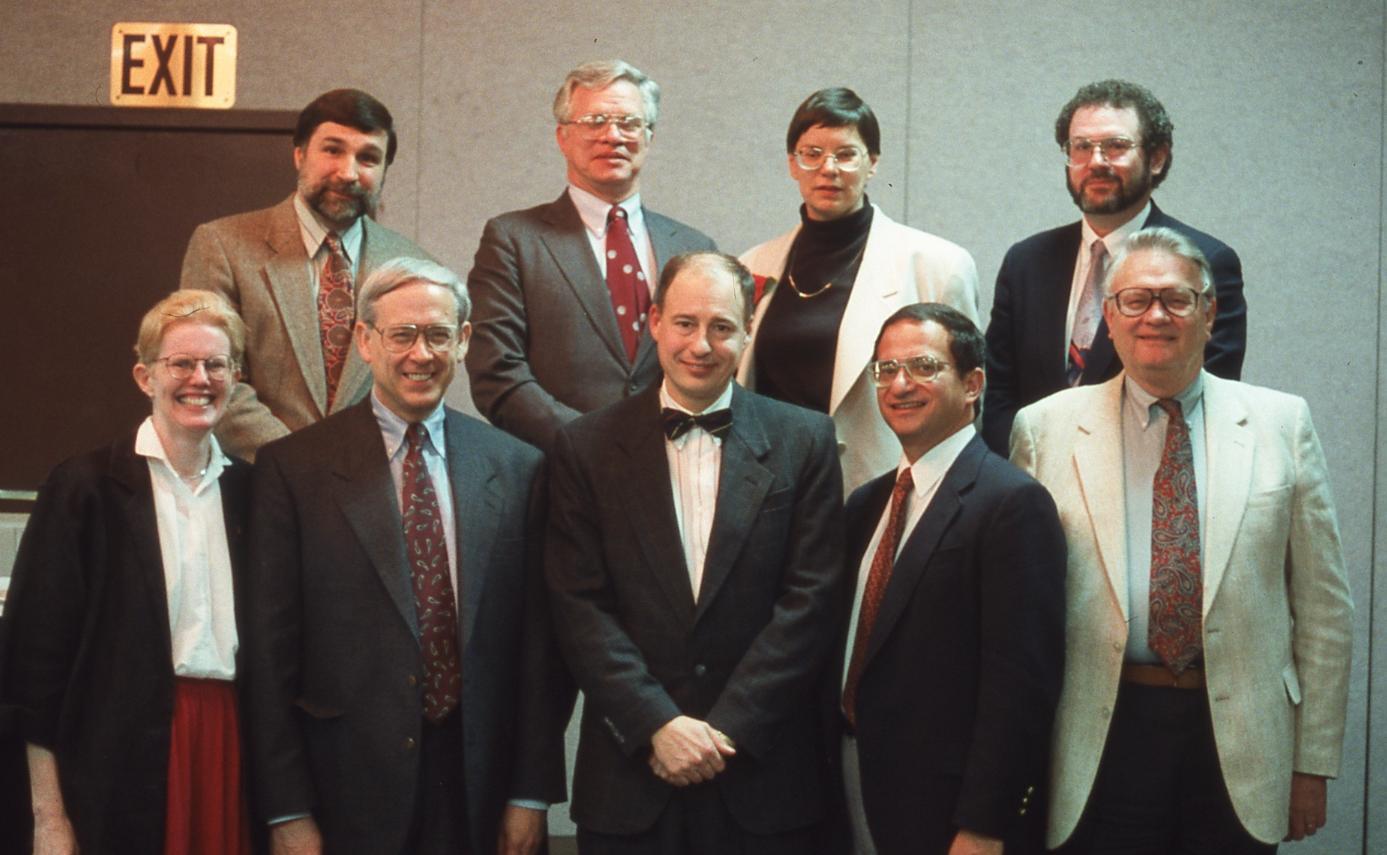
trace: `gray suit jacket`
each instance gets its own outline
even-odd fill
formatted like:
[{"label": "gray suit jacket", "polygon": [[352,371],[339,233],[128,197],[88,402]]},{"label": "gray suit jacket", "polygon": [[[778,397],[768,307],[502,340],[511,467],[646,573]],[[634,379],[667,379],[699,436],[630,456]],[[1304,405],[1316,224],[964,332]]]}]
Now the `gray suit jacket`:
[{"label": "gray suit jacket", "polygon": [[[622,399],[652,384],[661,374],[652,340],[644,333],[633,365],[627,358],[607,288],[576,208],[566,190],[555,202],[498,216],[487,223],[467,282],[474,304],[472,341],[466,360],[474,401],[481,412],[497,426],[548,452],[559,427],[577,416]],[[716,249],[711,239],[696,230],[646,209],[643,213],[658,267],[680,252]],[[648,272],[652,290],[659,270]]]},{"label": "gray suit jacket", "polygon": [[[242,611],[244,679],[243,717],[249,745],[255,801],[263,819],[312,812],[330,853],[402,852],[418,805],[422,699],[419,630],[398,502],[380,431],[368,400],[358,405],[265,447],[256,464],[253,487],[251,556]],[[493,852],[504,803],[511,797],[555,803],[564,800],[562,733],[571,707],[570,681],[554,648],[539,565],[545,489],[543,460],[539,452],[477,420],[450,410],[446,414],[446,450],[457,537],[459,636],[463,682],[461,703],[466,809],[471,852]]]},{"label": "gray suit jacket", "polygon": [[[180,288],[219,291],[227,297],[245,321],[247,334],[242,383],[238,384],[216,432],[226,452],[251,461],[261,445],[317,421],[329,413],[317,310],[311,289],[308,262],[291,196],[273,207],[226,217],[199,226],[191,237],[183,263]],[[357,277],[358,284],[381,263],[402,256],[432,258],[409,240],[366,217]],[[352,347],[349,352],[331,412],[337,412],[362,399],[370,387],[370,371]]]}]

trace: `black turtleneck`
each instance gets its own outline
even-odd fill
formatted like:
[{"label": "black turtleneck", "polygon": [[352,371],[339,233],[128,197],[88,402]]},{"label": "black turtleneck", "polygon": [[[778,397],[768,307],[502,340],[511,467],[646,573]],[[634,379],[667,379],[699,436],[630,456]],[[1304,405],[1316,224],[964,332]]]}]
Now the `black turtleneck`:
[{"label": "black turtleneck", "polygon": [[826,413],[829,408],[838,333],[866,243],[874,211],[865,197],[862,209],[833,221],[819,221],[808,218],[804,205],[800,210],[802,227],[794,242],[757,332],[755,357],[756,391],[775,398]]}]

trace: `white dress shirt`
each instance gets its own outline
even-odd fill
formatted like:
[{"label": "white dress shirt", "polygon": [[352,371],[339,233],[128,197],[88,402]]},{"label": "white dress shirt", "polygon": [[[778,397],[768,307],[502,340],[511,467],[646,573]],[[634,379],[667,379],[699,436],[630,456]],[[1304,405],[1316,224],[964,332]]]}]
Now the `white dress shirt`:
[{"label": "white dress shirt", "polygon": [[[675,440],[665,440],[677,525],[679,530],[694,599],[698,599],[714,516],[719,483],[722,440],[696,426]],[[715,412],[729,407],[733,392],[730,382],[721,395],[702,412]],[[692,411],[677,404],[669,394],[666,381],[660,388],[660,405],[686,412]]]},{"label": "white dress shirt", "polygon": [[218,477],[230,462],[212,436],[209,464],[195,487],[185,483],[171,465],[150,416],[146,418],[136,434],[135,453],[146,458],[152,485],[157,530],[166,588],[174,673],[181,678],[232,680],[235,676],[235,655],[238,647],[232,574]]},{"label": "white dress shirt", "polygon": [[[896,550],[896,558],[934,497],[944,476],[977,432],[970,423],[933,447],[912,464],[903,455],[896,470],[896,479],[906,467],[912,470],[913,489],[906,497],[902,531]],[[863,596],[873,559],[884,536],[890,513],[890,502],[888,501],[861,561],[858,572],[840,686],[845,685],[851,661]]]}]

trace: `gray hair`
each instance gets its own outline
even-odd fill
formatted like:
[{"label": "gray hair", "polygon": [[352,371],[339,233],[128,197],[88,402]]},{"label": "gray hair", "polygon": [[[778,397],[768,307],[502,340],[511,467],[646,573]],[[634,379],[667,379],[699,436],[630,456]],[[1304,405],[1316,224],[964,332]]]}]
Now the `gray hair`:
[{"label": "gray hair", "polygon": [[1166,227],[1151,227],[1140,230],[1128,237],[1118,249],[1106,273],[1102,287],[1102,294],[1108,294],[1112,283],[1121,267],[1132,254],[1141,251],[1159,251],[1186,260],[1198,269],[1202,285],[1199,293],[1206,298],[1214,298],[1215,291],[1210,263],[1205,255],[1191,239],[1182,233]]},{"label": "gray hair", "polygon": [[659,115],[660,87],[656,82],[638,69],[621,59],[612,59],[587,62],[571,70],[556,94],[553,104],[553,114],[556,121],[562,123],[570,120],[571,101],[574,91],[580,87],[592,90],[602,89],[619,80],[628,81],[637,87],[641,95],[644,107],[644,116],[649,130],[653,131]]},{"label": "gray hair", "polygon": [[375,324],[375,303],[383,296],[398,288],[413,282],[423,282],[447,288],[455,298],[459,326],[470,318],[471,302],[465,285],[454,272],[432,261],[408,257],[397,257],[386,262],[374,270],[360,287],[358,301],[360,319],[368,324]]}]

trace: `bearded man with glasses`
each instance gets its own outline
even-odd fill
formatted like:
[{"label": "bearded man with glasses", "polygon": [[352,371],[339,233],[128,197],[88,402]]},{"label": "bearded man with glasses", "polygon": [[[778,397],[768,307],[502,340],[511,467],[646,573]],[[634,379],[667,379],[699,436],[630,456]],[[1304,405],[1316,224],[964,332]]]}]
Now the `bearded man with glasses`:
[{"label": "bearded man with glasses", "polygon": [[1211,264],[1219,311],[1204,357],[1207,371],[1229,379],[1239,379],[1246,345],[1246,310],[1240,260],[1232,247],[1167,215],[1152,200],[1152,193],[1168,176],[1173,158],[1173,124],[1162,104],[1144,87],[1127,81],[1105,80],[1083,86],[1061,111],[1055,126],[1055,139],[1064,158],[1067,188],[1083,216],[1080,221],[1034,235],[1010,247],[998,274],[987,338],[989,357],[988,384],[983,403],[983,436],[993,450],[1006,454],[1012,421],[1017,410],[1061,389],[1104,382],[1123,367],[1113,349],[1101,309],[1103,272],[1123,240],[1139,229],[1158,226],[1176,230],[1193,240]]},{"label": "bearded man with glasses", "polygon": [[548,452],[558,428],[580,415],[630,396],[650,386],[661,374],[647,327],[651,288],[666,260],[683,252],[715,249],[705,234],[643,207],[638,184],[659,115],[660,88],[656,82],[623,60],[588,62],[570,71],[553,104],[557,143],[566,160],[568,188],[553,202],[497,216],[487,223],[467,283],[476,304],[473,342],[466,361],[473,399],[482,414],[506,431]]}]

